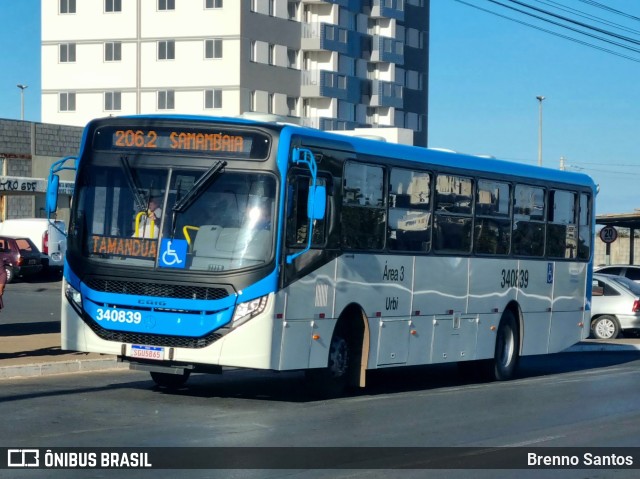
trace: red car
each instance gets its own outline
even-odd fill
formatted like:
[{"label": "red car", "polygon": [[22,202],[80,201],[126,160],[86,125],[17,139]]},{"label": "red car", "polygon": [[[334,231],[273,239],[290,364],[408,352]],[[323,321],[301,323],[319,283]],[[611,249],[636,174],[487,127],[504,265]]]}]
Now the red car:
[{"label": "red car", "polygon": [[29,238],[23,237],[0,236],[0,258],[7,273],[7,283],[10,283],[18,277],[25,277],[39,273],[43,269],[42,260],[42,256],[39,250]]}]

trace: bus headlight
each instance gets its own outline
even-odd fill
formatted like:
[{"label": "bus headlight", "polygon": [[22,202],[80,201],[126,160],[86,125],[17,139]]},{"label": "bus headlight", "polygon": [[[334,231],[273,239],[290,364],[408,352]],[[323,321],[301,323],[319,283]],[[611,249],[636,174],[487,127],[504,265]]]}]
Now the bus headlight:
[{"label": "bus headlight", "polygon": [[82,314],[82,298],[81,293],[71,286],[68,283],[65,291],[65,295],[67,299],[76,312],[80,315]]},{"label": "bus headlight", "polygon": [[258,315],[264,311],[267,305],[268,295],[256,299],[238,304],[235,311],[232,321],[232,327],[237,327],[252,318]]}]

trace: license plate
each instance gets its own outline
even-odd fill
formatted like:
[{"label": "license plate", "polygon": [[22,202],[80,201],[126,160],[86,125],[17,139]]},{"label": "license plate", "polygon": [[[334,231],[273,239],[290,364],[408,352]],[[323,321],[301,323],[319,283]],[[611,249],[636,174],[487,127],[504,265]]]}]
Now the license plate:
[{"label": "license plate", "polygon": [[32,259],[28,261],[28,264],[33,265],[31,264],[36,264],[37,261],[34,259]]},{"label": "license plate", "polygon": [[164,348],[162,347],[151,346],[137,345],[132,345],[131,350],[131,357],[136,358],[156,360],[164,360]]}]

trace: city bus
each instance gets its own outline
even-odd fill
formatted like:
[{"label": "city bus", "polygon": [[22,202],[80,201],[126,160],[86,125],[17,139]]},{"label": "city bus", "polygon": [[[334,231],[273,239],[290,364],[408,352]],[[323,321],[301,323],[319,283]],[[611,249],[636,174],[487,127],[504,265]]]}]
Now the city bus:
[{"label": "city bus", "polygon": [[62,291],[62,349],[115,355],[134,369],[147,370],[160,388],[181,388],[192,373],[218,373],[230,368],[305,372],[306,383],[318,393],[336,396],[351,387],[365,387],[368,371],[385,368],[446,363],[485,372],[495,380],[508,380],[516,374],[519,357],[560,352],[589,335],[595,184],[588,175],[320,131],[283,122],[217,117],[143,115],[92,120],[85,128],[78,156],[54,163],[49,178],[47,209],[51,215],[57,210],[58,173],[64,169],[76,169]]}]

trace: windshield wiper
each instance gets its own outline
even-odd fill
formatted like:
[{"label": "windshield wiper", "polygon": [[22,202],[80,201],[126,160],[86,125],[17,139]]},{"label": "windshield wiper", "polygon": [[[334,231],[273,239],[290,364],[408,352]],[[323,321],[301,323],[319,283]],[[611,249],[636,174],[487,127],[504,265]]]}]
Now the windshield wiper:
[{"label": "windshield wiper", "polygon": [[205,190],[205,189],[221,172],[228,162],[221,160],[219,160],[212,165],[193,185],[182,198],[179,199],[174,205],[172,209],[172,223],[171,227],[172,237],[175,237],[176,218],[178,213],[181,213],[188,209]]},{"label": "windshield wiper", "polygon": [[137,183],[133,175],[133,173],[126,157],[122,156],[120,158],[125,174],[125,178],[130,189],[134,197],[134,201],[136,206],[136,211],[146,211],[148,203],[140,192],[140,188]]},{"label": "windshield wiper", "polygon": [[227,164],[227,161],[219,160],[196,181],[188,192],[173,206],[172,211],[175,213],[181,213],[188,209],[195,200],[203,193],[205,188],[221,171]]}]

